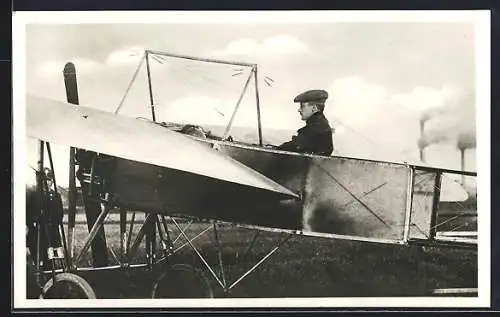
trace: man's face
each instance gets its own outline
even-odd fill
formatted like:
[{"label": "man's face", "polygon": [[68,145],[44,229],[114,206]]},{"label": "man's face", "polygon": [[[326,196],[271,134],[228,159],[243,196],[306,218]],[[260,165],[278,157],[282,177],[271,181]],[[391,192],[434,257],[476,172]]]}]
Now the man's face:
[{"label": "man's face", "polygon": [[309,118],[315,113],[317,112],[317,108],[314,104],[307,102],[301,102],[299,107],[298,110],[301,116],[301,120],[305,121]]}]

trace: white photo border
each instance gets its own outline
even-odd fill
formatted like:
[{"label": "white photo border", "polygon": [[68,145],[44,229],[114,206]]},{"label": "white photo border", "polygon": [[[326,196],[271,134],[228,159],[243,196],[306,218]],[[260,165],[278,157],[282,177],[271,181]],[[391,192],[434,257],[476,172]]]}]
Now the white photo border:
[{"label": "white photo border", "polygon": [[[13,281],[14,309],[29,308],[117,308],[219,308],[228,307],[251,308],[293,307],[299,308],[365,307],[490,307],[490,262],[490,212],[490,38],[490,10],[478,10],[476,11],[254,11],[246,12],[214,11],[210,12],[196,11],[136,11],[116,12],[112,11],[76,12],[13,12],[13,19],[13,166],[14,174],[12,180],[14,192],[12,216],[14,257],[12,265],[14,277]],[[166,23],[174,23],[196,22],[201,23],[283,23],[293,21],[293,23],[364,22],[469,22],[475,25],[476,57],[477,153],[478,188],[478,210],[481,215],[478,222],[478,298],[459,297],[447,297],[343,298],[268,298],[172,300],[162,299],[128,299],[124,300],[110,299],[84,300],[26,300],[25,295],[26,278],[25,269],[25,212],[25,188],[26,144],[25,121],[26,33],[26,25],[30,24],[121,23]]]}]

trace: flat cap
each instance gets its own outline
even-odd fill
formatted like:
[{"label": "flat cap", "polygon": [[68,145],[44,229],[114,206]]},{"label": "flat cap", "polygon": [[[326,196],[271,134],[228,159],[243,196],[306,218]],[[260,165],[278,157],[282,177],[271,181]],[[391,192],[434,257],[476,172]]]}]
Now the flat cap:
[{"label": "flat cap", "polygon": [[296,103],[301,102],[325,102],[328,98],[328,94],[326,91],[322,90],[309,90],[300,94],[294,98],[294,102]]}]

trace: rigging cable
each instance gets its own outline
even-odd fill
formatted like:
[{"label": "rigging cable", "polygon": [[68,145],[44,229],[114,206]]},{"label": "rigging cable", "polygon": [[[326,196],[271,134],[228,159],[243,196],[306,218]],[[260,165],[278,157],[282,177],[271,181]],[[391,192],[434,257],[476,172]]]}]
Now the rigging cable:
[{"label": "rigging cable", "polygon": [[129,84],[124,95],[121,100],[117,108],[114,112],[114,114],[117,114],[122,106],[131,88],[133,83],[134,83],[137,76],[145,59],[146,55],[146,53],[144,53],[141,59],[139,64],[136,69],[135,73],[133,75],[132,79]]}]

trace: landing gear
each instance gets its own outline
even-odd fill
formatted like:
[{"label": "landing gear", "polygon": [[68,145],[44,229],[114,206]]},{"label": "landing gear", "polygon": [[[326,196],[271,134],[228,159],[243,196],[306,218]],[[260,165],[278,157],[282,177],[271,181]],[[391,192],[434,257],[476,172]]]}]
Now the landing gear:
[{"label": "landing gear", "polygon": [[55,279],[51,278],[44,286],[40,295],[39,299],[51,299],[55,298],[60,299],[95,299],[96,296],[91,286],[81,277],[77,275],[70,273],[60,273],[55,276]]},{"label": "landing gear", "polygon": [[151,295],[152,298],[213,298],[214,294],[213,290],[208,279],[205,275],[202,270],[196,269],[189,265],[185,264],[175,264],[165,269],[153,283]]},{"label": "landing gear", "polygon": [[[63,223],[63,208],[61,196],[59,193],[54,174],[54,167],[49,143],[39,141],[39,157],[37,173],[37,188],[27,188],[26,210],[27,214],[26,232],[27,238],[26,252],[27,256],[27,298],[97,298],[91,286],[81,277],[72,273],[71,259]],[[44,168],[43,164],[45,153],[46,148],[51,168]]]}]

